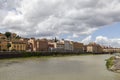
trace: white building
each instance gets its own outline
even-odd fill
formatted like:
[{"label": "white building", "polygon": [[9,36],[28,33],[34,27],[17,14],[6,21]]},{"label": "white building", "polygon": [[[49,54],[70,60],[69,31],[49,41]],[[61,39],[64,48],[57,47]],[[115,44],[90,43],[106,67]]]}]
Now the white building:
[{"label": "white building", "polygon": [[70,41],[64,41],[64,50],[67,51],[73,51],[73,43]]},{"label": "white building", "polygon": [[64,51],[64,46],[65,48],[64,44],[64,41],[62,40],[60,41],[58,41],[56,46],[57,46],[56,50],[59,51]]}]

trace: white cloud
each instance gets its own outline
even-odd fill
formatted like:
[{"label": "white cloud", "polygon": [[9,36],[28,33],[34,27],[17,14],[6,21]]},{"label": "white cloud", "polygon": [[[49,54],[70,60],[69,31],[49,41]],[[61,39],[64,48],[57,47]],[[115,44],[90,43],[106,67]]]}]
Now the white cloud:
[{"label": "white cloud", "polygon": [[78,37],[82,35],[89,35],[95,31],[97,29],[106,25],[108,25],[120,21],[120,1],[118,0],[0,0],[0,29],[4,29],[3,28],[7,31],[11,31],[16,32],[21,35],[23,36],[32,37],[32,36],[39,37],[43,37],[58,36],[62,34],[70,34],[74,35],[71,37]]},{"label": "white cloud", "polygon": [[72,38],[73,37],[74,38],[78,38],[79,36],[77,34],[73,34]]},{"label": "white cloud", "polygon": [[117,48],[120,48],[120,38],[111,38],[113,39],[109,38],[108,38],[104,36],[97,36],[94,41],[92,38],[92,36],[89,36],[87,37],[81,41],[81,42],[85,44],[89,44],[90,42],[94,42],[99,44],[103,46],[108,46],[109,48],[109,46]]},{"label": "white cloud", "polygon": [[90,35],[91,36],[87,36],[85,39],[84,38],[81,42],[85,44],[89,44],[92,40],[92,36]]},{"label": "white cloud", "polygon": [[95,42],[101,44],[102,45],[115,47],[119,47],[120,49],[120,38],[109,39],[109,38],[103,36],[100,36],[96,37],[96,38]]}]

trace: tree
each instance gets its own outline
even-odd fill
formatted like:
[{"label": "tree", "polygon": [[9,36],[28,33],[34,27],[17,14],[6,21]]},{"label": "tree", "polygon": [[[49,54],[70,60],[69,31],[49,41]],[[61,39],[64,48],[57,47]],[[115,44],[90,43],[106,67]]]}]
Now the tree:
[{"label": "tree", "polygon": [[22,38],[18,35],[17,34],[16,39],[19,39]]},{"label": "tree", "polygon": [[11,35],[11,32],[6,32],[5,35],[8,39]]}]

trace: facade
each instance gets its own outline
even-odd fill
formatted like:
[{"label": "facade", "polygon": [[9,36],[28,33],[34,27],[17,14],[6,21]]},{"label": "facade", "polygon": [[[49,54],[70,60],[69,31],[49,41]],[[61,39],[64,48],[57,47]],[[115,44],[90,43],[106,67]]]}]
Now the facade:
[{"label": "facade", "polygon": [[67,51],[73,51],[73,43],[70,41],[64,41],[64,50]]},{"label": "facade", "polygon": [[[37,40],[34,38],[22,38],[18,36],[17,35],[16,33],[12,33],[10,34],[12,35],[7,38],[5,34],[0,33],[0,51],[14,50],[19,51],[67,51],[82,52],[98,53],[120,53],[120,48],[107,47],[103,46],[102,47],[98,44],[94,43],[89,43],[88,45],[84,45],[83,43],[68,41],[63,39],[61,40],[57,40],[56,38],[54,39],[49,40],[45,39],[37,39]],[[8,43],[12,44],[11,45],[11,46],[8,50]]]},{"label": "facade", "polygon": [[87,52],[87,45],[84,45],[83,50],[83,52]]},{"label": "facade", "polygon": [[7,41],[0,41],[0,51],[7,51],[8,50],[7,45]]},{"label": "facade", "polygon": [[73,42],[73,50],[76,52],[84,52],[83,48],[84,50],[84,46],[83,43],[75,42]]},{"label": "facade", "polygon": [[27,44],[28,48],[27,50],[30,51],[36,51],[36,42],[35,38],[32,38],[28,40],[28,46]]},{"label": "facade", "polygon": [[32,39],[28,40],[28,51],[36,51],[34,52],[39,51],[48,51],[48,43],[47,39],[41,39],[35,40],[35,38],[30,38]]},{"label": "facade", "polygon": [[26,51],[30,51],[31,50],[30,45],[30,43],[28,43],[29,39],[30,38],[21,38],[18,40],[26,43]]},{"label": "facade", "polygon": [[114,48],[115,53],[120,53],[120,48]]},{"label": "facade", "polygon": [[94,53],[102,53],[103,52],[103,48],[98,44],[94,43],[89,43],[87,46],[87,52]]},{"label": "facade", "polygon": [[11,33],[11,39],[12,39],[16,38],[17,34],[15,33]]},{"label": "facade", "polygon": [[54,50],[58,47],[57,46],[56,42],[52,42],[48,41],[48,51],[56,51]]},{"label": "facade", "polygon": [[12,41],[11,43],[10,41],[11,47],[10,46],[9,50],[14,51],[26,51],[26,46],[27,46],[25,42],[19,41]]},{"label": "facade", "polygon": [[104,53],[120,53],[120,48],[116,48],[108,47],[104,47],[103,50]]},{"label": "facade", "polygon": [[65,48],[64,44],[64,41],[58,41],[56,44],[56,51],[64,51],[64,46]]},{"label": "facade", "polygon": [[48,43],[47,39],[41,39],[39,40],[40,39],[36,40],[36,51],[48,51]]},{"label": "facade", "polygon": [[0,40],[6,40],[7,38],[4,34],[0,33]]}]

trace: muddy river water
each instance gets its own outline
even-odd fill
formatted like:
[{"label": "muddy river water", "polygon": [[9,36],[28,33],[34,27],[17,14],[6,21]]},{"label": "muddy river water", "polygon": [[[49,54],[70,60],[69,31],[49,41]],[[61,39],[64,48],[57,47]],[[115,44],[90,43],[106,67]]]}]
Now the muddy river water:
[{"label": "muddy river water", "polygon": [[120,80],[120,75],[119,73],[115,73],[107,70],[105,64],[105,59],[109,58],[112,55],[87,55],[83,56],[75,56],[59,57],[41,58],[26,58],[12,59],[8,59],[0,60],[0,80]]}]

